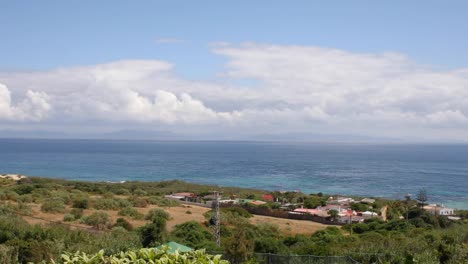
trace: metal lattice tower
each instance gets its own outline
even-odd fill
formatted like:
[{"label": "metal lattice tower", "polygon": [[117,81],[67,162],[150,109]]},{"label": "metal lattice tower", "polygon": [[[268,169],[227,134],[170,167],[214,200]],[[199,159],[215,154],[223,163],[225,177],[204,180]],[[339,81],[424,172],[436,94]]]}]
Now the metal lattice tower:
[{"label": "metal lattice tower", "polygon": [[221,240],[220,235],[220,217],[219,196],[219,192],[215,191],[214,191],[215,199],[215,214],[214,218],[215,222],[214,233],[216,241],[216,244],[219,248]]}]

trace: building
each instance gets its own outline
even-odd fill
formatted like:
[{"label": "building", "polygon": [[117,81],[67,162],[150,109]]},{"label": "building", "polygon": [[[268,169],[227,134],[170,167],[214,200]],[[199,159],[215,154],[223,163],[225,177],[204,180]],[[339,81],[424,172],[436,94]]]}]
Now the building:
[{"label": "building", "polygon": [[376,212],[366,211],[364,212],[359,212],[358,215],[360,215],[365,218],[368,219],[366,218],[378,217],[378,214]]},{"label": "building", "polygon": [[327,204],[329,204],[346,205],[354,202],[356,201],[352,198],[348,197],[341,197],[337,196],[339,197],[330,197],[327,202]]},{"label": "building", "polygon": [[327,211],[318,209],[299,208],[298,208],[293,211],[295,213],[309,214],[312,215],[316,215],[322,217],[327,217],[329,216]]},{"label": "building", "polygon": [[183,192],[181,193],[174,193],[169,195],[165,195],[165,198],[172,199],[180,200],[185,201],[192,201],[196,200],[197,196],[193,193],[187,192]]},{"label": "building", "polygon": [[274,202],[275,199],[273,195],[271,194],[263,194],[262,197],[263,200],[269,202]]},{"label": "building", "polygon": [[375,199],[367,198],[365,198],[361,200],[361,203],[371,204],[375,203]]},{"label": "building", "polygon": [[449,208],[442,205],[432,204],[430,204],[423,207],[425,210],[435,215],[442,215],[447,216],[454,215],[454,210],[453,208]]}]

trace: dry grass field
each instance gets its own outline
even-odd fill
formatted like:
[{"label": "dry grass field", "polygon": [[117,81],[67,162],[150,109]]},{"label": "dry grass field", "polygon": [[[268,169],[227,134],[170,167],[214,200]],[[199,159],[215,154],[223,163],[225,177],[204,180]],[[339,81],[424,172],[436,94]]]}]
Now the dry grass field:
[{"label": "dry grass field", "polygon": [[[250,220],[252,224],[268,223],[277,225],[282,232],[286,235],[305,234],[312,234],[317,231],[325,228],[328,226],[316,222],[297,220],[277,218],[265,216],[254,215]],[[194,220],[200,223],[204,223],[205,221],[203,214],[210,210],[209,208],[191,205],[183,205],[175,207],[162,208],[170,214],[171,218],[167,224],[170,231],[175,225]],[[60,222],[63,222],[63,214],[45,213],[40,211],[40,205],[36,204],[30,204],[32,207],[32,216],[37,217],[33,218],[25,216],[24,219],[31,224],[45,224],[49,221]],[[131,223],[135,227],[139,227],[149,223],[145,220],[135,220],[128,217],[123,217]],[[118,211],[108,210],[101,210],[109,214],[113,223],[118,218],[123,216],[118,216]],[[150,210],[158,207],[150,204],[147,208],[136,208],[140,213],[145,214]],[[69,222],[69,224],[85,227],[87,226],[78,222]],[[88,215],[95,211],[95,209],[84,210],[84,215]],[[37,218],[47,219],[48,221],[43,221]]]}]

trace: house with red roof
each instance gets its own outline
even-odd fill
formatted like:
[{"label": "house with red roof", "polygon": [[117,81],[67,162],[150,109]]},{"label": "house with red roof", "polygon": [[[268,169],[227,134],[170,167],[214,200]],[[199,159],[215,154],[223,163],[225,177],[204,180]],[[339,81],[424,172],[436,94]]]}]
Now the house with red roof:
[{"label": "house with red roof", "polygon": [[262,197],[263,200],[266,201],[270,202],[274,202],[275,198],[272,194],[263,194]]}]

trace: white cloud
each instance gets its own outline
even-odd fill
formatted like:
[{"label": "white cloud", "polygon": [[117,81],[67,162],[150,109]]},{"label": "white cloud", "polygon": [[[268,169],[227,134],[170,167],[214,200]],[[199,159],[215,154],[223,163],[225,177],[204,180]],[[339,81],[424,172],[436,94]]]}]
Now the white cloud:
[{"label": "white cloud", "polygon": [[[363,54],[319,47],[263,45],[253,43],[234,46],[227,43],[213,47],[214,53],[229,58],[226,67],[220,74],[216,82],[190,81],[179,78],[172,73],[173,65],[167,62],[155,60],[126,60],[91,66],[66,68],[40,72],[0,72],[0,82],[7,84],[10,89],[0,86],[0,118],[10,121],[45,120],[51,124],[98,122],[102,125],[114,126],[138,123],[150,127],[168,127],[172,130],[186,132],[192,130],[226,133],[231,135],[246,134],[308,132],[357,134],[403,138],[418,138],[422,130],[427,138],[442,138],[446,136],[452,139],[468,140],[468,68],[445,71],[418,64],[399,53]],[[16,104],[12,103],[10,90],[19,98]]]},{"label": "white cloud", "polygon": [[27,92],[23,99],[17,105],[13,105],[10,91],[6,85],[0,83],[0,120],[34,121],[39,121],[45,119],[51,107],[48,101],[49,99],[46,93],[42,92],[36,92],[29,90]]}]

